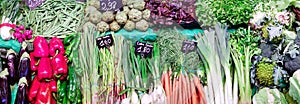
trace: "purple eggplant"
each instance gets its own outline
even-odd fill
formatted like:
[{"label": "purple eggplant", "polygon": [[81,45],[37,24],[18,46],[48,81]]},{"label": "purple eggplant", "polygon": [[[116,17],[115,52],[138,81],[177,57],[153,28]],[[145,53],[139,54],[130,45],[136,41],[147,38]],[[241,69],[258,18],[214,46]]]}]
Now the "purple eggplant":
[{"label": "purple eggplant", "polygon": [[24,83],[23,83],[18,86],[17,96],[16,94],[15,104],[29,104],[29,102],[27,96],[26,96],[28,92],[28,86]]},{"label": "purple eggplant", "polygon": [[17,79],[19,79],[23,77],[25,77],[27,81],[27,83],[30,83],[31,78],[30,65],[30,61],[29,54],[26,52],[25,51],[22,55],[21,59],[20,57],[20,62],[18,67],[18,71],[16,77],[17,75]]},{"label": "purple eggplant", "polygon": [[7,50],[3,48],[0,48],[0,58],[6,58]]},{"label": "purple eggplant", "polygon": [[[1,104],[10,104],[11,100],[11,94],[10,96],[11,92],[10,89],[10,85],[9,85],[7,77],[8,75],[7,69],[2,71],[1,70],[0,77],[0,94]],[[5,70],[7,74],[3,75],[2,75]]]},{"label": "purple eggplant", "polygon": [[7,62],[9,75],[8,80],[10,85],[14,85],[16,83],[17,79],[16,72],[17,72],[16,70],[18,66],[18,61],[16,53],[12,50],[9,50],[7,54]]}]

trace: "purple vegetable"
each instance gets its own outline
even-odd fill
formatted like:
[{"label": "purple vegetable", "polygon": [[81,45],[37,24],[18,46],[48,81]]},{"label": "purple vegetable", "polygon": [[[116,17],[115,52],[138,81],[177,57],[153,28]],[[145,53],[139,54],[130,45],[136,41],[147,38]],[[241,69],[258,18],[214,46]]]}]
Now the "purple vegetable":
[{"label": "purple vegetable", "polygon": [[15,28],[15,32],[18,33],[20,33],[20,29],[19,28]]},{"label": "purple vegetable", "polygon": [[[3,76],[1,76],[0,79],[0,94],[1,104],[10,104],[11,100],[11,96],[10,93],[11,95],[10,86],[8,82],[7,75]],[[3,72],[2,70],[1,74]],[[6,69],[5,71],[7,71]]]},{"label": "purple vegetable", "polygon": [[16,77],[17,77],[16,75],[17,69],[16,71],[18,64],[17,57],[15,52],[11,50],[9,50],[7,54],[8,54],[7,57],[7,62],[9,75],[8,80],[9,78],[9,84],[11,85],[15,84],[17,80]]},{"label": "purple vegetable", "polygon": [[24,52],[21,58],[20,63],[18,67],[18,79],[23,77],[27,77],[26,78],[29,82],[30,78],[30,61],[29,54],[26,52]]},{"label": "purple vegetable", "polygon": [[21,38],[22,34],[19,32],[15,32],[14,34],[13,32],[13,36],[16,38]]},{"label": "purple vegetable", "polygon": [[24,25],[20,25],[19,28],[20,30],[24,30],[25,29]]},{"label": "purple vegetable", "polygon": [[183,0],[185,1],[179,0],[168,0],[164,2],[163,2],[160,0],[146,0],[146,8],[148,8],[151,12],[151,19],[155,25],[159,24],[161,25],[165,25],[169,26],[174,24],[175,23],[181,23],[179,24],[186,23],[191,23],[195,21],[195,10],[194,3],[195,5],[195,0]]},{"label": "purple vegetable", "polygon": [[18,42],[22,43],[23,41],[23,39],[22,38],[18,38]]},{"label": "purple vegetable", "polygon": [[29,104],[29,102],[26,96],[28,92],[27,88],[28,90],[28,86],[25,84],[23,83],[19,85],[18,88],[17,95],[15,100],[15,104]]}]

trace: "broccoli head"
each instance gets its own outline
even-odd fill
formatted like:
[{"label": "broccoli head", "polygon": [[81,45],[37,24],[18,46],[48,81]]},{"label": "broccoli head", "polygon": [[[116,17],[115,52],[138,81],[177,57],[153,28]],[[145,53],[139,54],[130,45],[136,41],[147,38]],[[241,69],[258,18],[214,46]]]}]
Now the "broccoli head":
[{"label": "broccoli head", "polygon": [[261,61],[261,62],[258,63],[256,71],[256,78],[259,82],[260,85],[263,85],[268,86],[273,85],[274,81],[273,78],[272,74],[273,76],[274,67],[277,65],[274,63],[269,63]]}]

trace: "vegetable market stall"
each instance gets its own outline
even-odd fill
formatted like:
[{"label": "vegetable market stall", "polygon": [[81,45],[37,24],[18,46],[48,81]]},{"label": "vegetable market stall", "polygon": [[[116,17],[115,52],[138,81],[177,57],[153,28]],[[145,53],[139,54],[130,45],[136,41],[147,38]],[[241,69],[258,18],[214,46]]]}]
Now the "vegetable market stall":
[{"label": "vegetable market stall", "polygon": [[300,35],[299,21],[300,13],[300,2],[296,0],[244,0],[240,1],[224,0],[220,1],[212,0],[1,0],[0,5],[0,85],[0,98],[1,104],[45,104],[138,104],[265,104],[269,103],[282,104],[300,104],[299,79],[300,59],[299,55]]}]

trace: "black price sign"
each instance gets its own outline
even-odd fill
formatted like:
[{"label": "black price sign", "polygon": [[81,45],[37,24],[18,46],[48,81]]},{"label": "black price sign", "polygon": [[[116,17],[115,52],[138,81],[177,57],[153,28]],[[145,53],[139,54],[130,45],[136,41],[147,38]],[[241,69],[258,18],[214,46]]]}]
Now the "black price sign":
[{"label": "black price sign", "polygon": [[182,52],[187,53],[192,52],[196,50],[197,42],[192,41],[188,41],[187,40],[183,41],[183,43],[181,49]]},{"label": "black price sign", "polygon": [[122,0],[100,0],[100,11],[102,12],[111,11],[115,11],[123,7],[123,3]]},{"label": "black price sign", "polygon": [[114,43],[114,42],[113,38],[111,34],[108,35],[96,38],[96,40],[97,44],[100,49],[103,48],[107,48],[113,45]]},{"label": "black price sign", "polygon": [[153,45],[141,42],[139,42],[137,41],[135,45],[135,54],[140,55],[143,57],[151,57],[152,55],[153,49]]}]

